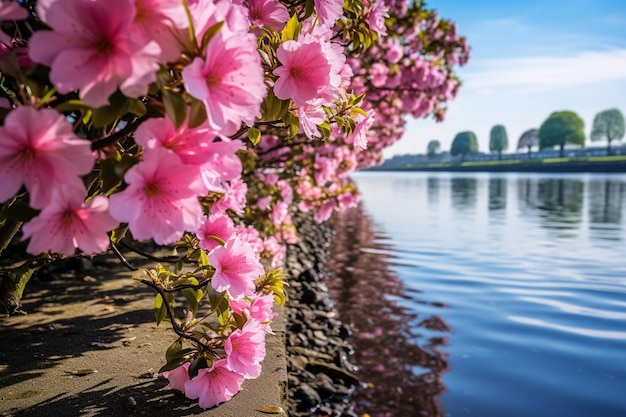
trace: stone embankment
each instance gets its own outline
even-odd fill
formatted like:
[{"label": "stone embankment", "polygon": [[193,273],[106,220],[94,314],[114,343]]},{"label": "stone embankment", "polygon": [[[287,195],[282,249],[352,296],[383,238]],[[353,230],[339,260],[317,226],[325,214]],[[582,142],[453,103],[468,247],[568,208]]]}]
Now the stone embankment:
[{"label": "stone embankment", "polygon": [[300,240],[288,248],[286,260],[286,272],[289,276],[287,289],[288,299],[286,306],[286,344],[287,356],[289,416],[295,417],[326,416],[356,417],[350,402],[350,394],[358,382],[352,371],[353,367],[347,360],[352,348],[344,341],[351,331],[336,319],[333,304],[329,297],[326,282],[328,275],[327,265],[328,249],[332,235],[332,230],[328,224],[320,225],[313,221],[312,216],[303,215],[296,219]]}]

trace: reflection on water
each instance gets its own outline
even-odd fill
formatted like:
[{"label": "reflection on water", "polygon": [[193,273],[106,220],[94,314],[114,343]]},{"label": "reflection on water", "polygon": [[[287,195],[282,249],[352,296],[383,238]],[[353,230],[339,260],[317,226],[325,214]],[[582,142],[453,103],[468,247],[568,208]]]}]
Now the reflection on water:
[{"label": "reflection on water", "polygon": [[401,173],[358,173],[353,177],[364,197],[362,206],[332,218],[336,233],[331,249],[333,277],[330,287],[342,320],[354,325],[355,364],[360,368],[359,377],[370,386],[354,393],[359,413],[374,417],[449,416],[520,417],[586,416],[626,417],[626,398],[622,395],[626,386],[626,268],[625,217],[626,175],[585,175]]},{"label": "reflection on water", "polygon": [[459,210],[468,209],[473,209],[477,201],[477,178],[470,178],[462,177],[460,178],[452,178],[451,182],[452,200],[452,207]]},{"label": "reflection on water", "polygon": [[507,201],[507,183],[506,179],[502,178],[489,178],[489,210],[505,210]]},{"label": "reflection on water", "polygon": [[[446,333],[451,330],[440,316],[434,315],[424,317],[402,306],[397,298],[406,298],[406,290],[400,280],[389,268],[388,259],[391,248],[382,241],[383,237],[375,235],[370,218],[359,207],[337,215],[333,219],[333,226],[336,231],[331,250],[333,254],[330,266],[333,276],[329,288],[343,322],[353,324],[355,354],[354,361],[360,369],[359,378],[371,386],[366,390],[358,390],[354,395],[356,410],[360,415],[369,412],[372,417],[383,416],[443,416],[436,398],[446,389],[440,378],[449,367],[448,361],[438,347],[447,345]],[[438,333],[427,338],[423,333],[425,329]],[[363,314],[371,311],[375,314]],[[371,409],[375,402],[375,411]]]}]

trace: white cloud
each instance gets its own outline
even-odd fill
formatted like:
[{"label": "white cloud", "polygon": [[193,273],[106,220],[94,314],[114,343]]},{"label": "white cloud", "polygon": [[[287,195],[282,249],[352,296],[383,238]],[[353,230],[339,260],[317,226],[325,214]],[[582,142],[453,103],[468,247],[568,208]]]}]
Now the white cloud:
[{"label": "white cloud", "polygon": [[499,59],[484,60],[478,69],[468,70],[462,77],[464,81],[464,88],[474,90],[479,93],[489,94],[506,89],[512,89],[518,92],[534,93],[562,88],[574,88],[580,86],[609,81],[626,79],[626,49],[615,49],[607,51],[581,52],[573,55],[565,56],[541,56],[521,58]]}]

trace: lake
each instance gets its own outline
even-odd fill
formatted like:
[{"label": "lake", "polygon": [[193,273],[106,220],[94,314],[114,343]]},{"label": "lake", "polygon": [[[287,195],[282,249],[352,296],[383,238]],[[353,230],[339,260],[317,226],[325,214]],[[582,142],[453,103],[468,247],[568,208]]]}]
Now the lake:
[{"label": "lake", "polygon": [[625,417],[626,409],[626,175],[579,174],[468,174],[401,172],[356,172],[352,177],[362,193],[362,206],[332,218],[336,233],[331,248],[332,277],[329,287],[341,320],[353,326],[351,362],[357,366],[362,386],[353,394],[358,414],[374,417],[446,416],[521,417]]}]

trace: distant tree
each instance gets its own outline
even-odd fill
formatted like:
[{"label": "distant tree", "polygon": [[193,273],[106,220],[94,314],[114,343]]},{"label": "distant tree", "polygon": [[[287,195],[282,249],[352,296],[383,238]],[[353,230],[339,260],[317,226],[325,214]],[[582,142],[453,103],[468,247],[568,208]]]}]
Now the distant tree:
[{"label": "distant tree", "polygon": [[490,139],[489,148],[491,152],[497,152],[500,160],[502,157],[502,151],[508,150],[508,137],[506,129],[503,125],[496,125],[491,128],[490,134]]},{"label": "distant tree", "polygon": [[526,131],[521,135],[518,141],[517,148],[518,151],[523,148],[527,148],[529,158],[531,154],[531,148],[539,144],[539,139],[538,134],[539,130],[535,128]]},{"label": "distant tree", "polygon": [[427,146],[427,156],[430,158],[435,156],[436,154],[440,152],[441,146],[439,140],[430,140]]},{"label": "distant tree", "polygon": [[607,154],[611,154],[611,142],[615,140],[619,141],[625,136],[625,122],[623,114],[617,109],[609,109],[599,113],[594,117],[592,129],[590,136],[591,141],[607,140]]},{"label": "distant tree", "polygon": [[560,156],[564,157],[564,148],[566,144],[574,144],[584,146],[585,141],[584,122],[576,113],[569,111],[561,111],[557,112],[553,112],[542,124],[539,130],[539,145],[540,149],[551,148],[555,146],[559,146],[560,152]]},{"label": "distant tree", "polygon": [[461,155],[463,160],[468,154],[477,153],[478,151],[478,145],[477,138],[474,132],[469,131],[465,131],[457,134],[452,142],[450,154],[453,156]]}]

